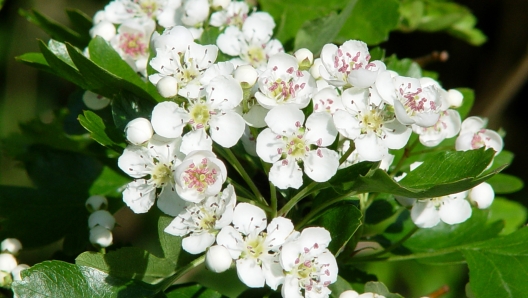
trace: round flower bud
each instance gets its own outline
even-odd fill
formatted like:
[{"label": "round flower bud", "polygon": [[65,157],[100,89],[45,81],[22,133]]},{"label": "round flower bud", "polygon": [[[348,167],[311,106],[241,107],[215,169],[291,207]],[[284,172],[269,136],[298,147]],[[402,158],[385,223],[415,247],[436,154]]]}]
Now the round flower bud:
[{"label": "round flower bud", "polygon": [[299,68],[302,70],[306,70],[310,68],[312,66],[313,62],[313,53],[309,50],[305,48],[301,48],[294,53],[294,55],[297,60],[299,64]]},{"label": "round flower bud", "polygon": [[135,145],[140,145],[148,141],[152,138],[153,134],[153,129],[151,123],[148,119],[143,118],[139,117],[129,122],[125,128],[125,132],[127,140],[131,143]]},{"label": "round flower bud", "polygon": [[108,203],[107,199],[103,196],[99,195],[94,195],[89,197],[85,203],[87,210],[91,213],[95,212],[95,211],[103,209],[103,210],[107,208],[108,204]]},{"label": "round flower bud", "polygon": [[313,78],[317,80],[317,79],[321,78],[320,71],[320,67],[324,67],[320,58],[316,58],[318,59],[315,59],[312,66],[311,66],[309,71]]},{"label": "round flower bud", "polygon": [[248,88],[253,86],[256,82],[258,78],[258,74],[254,67],[250,65],[240,65],[242,66],[238,66],[234,72],[233,76],[237,82],[238,81],[241,84],[243,88]]},{"label": "round flower bud", "polygon": [[483,182],[470,190],[468,196],[470,200],[471,201],[475,203],[479,209],[485,209],[491,206],[495,196],[494,191],[490,184]]},{"label": "round flower bud", "polygon": [[347,290],[349,291],[345,291],[340,294],[339,298],[355,298],[359,297],[359,294],[356,292],[352,290]]},{"label": "round flower bud", "polygon": [[115,219],[111,213],[105,210],[98,210],[93,213],[89,216],[88,223],[89,228],[93,228],[98,225],[104,227],[109,230],[113,229],[115,225]]},{"label": "round flower bud", "polygon": [[90,234],[89,239],[91,243],[100,247],[107,247],[111,245],[113,240],[113,237],[111,231],[102,226],[98,225],[90,229]]},{"label": "round flower bud", "polygon": [[26,264],[20,264],[13,269],[11,273],[14,281],[17,281],[22,280],[21,273],[24,270],[30,268],[30,266]]},{"label": "round flower bud", "polygon": [[229,5],[231,2],[231,0],[212,0],[211,3],[211,7],[214,9],[218,10],[222,9],[226,9]]},{"label": "round flower bud", "polygon": [[107,41],[110,41],[116,34],[116,30],[115,26],[111,22],[102,20],[89,30],[89,33],[92,38],[95,38],[95,36],[100,36]]},{"label": "round flower bud", "polygon": [[177,96],[178,92],[178,83],[177,79],[171,76],[166,76],[162,78],[161,78],[156,85],[157,90],[160,95],[165,98],[173,98]]},{"label": "round flower bud", "polygon": [[455,89],[451,89],[447,91],[447,100],[450,106],[453,107],[457,108],[461,106],[463,102],[463,97],[462,93]]},{"label": "round flower bud", "polygon": [[110,103],[110,99],[107,98],[97,94],[90,91],[86,91],[84,94],[82,99],[85,105],[89,108],[93,110],[99,110],[105,108]]},{"label": "round flower bud", "polygon": [[104,10],[99,10],[101,11],[96,12],[92,20],[93,20],[93,24],[95,25],[101,22],[106,20],[106,15]]},{"label": "round flower bud", "polygon": [[8,252],[14,255],[18,253],[22,248],[22,244],[21,243],[18,239],[14,238],[7,238],[1,242],[0,247],[0,251],[4,252]]},{"label": "round flower bud", "polygon": [[1,253],[0,256],[0,271],[11,273],[11,272],[18,264],[16,259],[12,254],[8,253]]},{"label": "round flower bud", "polygon": [[183,24],[191,27],[199,24],[206,20],[209,15],[209,0],[187,0],[183,6],[184,11],[184,15],[182,16],[181,20]]},{"label": "round flower bud", "polygon": [[231,265],[232,261],[231,255],[230,255],[228,250],[224,246],[218,245],[214,245],[209,248],[206,254],[205,261],[206,267],[210,270],[216,273],[220,273],[225,271],[229,269]]}]

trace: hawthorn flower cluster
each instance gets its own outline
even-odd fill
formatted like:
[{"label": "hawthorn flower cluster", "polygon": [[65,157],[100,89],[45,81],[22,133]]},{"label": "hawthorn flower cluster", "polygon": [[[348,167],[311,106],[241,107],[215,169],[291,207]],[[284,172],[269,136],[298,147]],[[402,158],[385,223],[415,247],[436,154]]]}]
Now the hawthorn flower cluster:
[{"label": "hawthorn flower cluster", "polygon": [[16,257],[22,248],[22,244],[18,239],[14,238],[5,238],[0,244],[0,287],[6,288],[10,288],[12,282],[22,280],[20,272],[30,267],[26,264],[19,264]]}]

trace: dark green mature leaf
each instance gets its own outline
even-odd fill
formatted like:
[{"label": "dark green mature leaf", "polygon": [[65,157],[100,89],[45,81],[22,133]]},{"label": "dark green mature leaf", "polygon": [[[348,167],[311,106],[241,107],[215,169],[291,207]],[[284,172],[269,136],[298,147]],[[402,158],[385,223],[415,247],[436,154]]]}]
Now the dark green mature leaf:
[{"label": "dark green mature leaf", "polygon": [[66,13],[71,23],[74,30],[82,35],[86,35],[85,38],[87,37],[89,41],[91,38],[89,34],[89,30],[93,27],[93,23],[91,18],[83,12],[77,9],[66,9]]},{"label": "dark green mature leaf", "polygon": [[218,298],[225,297],[216,291],[206,288],[199,284],[185,284],[172,287],[165,293],[168,298]]},{"label": "dark green mature leaf", "polygon": [[328,249],[337,257],[339,254],[350,240],[361,224],[362,213],[357,207],[349,203],[345,203],[343,204],[337,204],[323,212],[320,216],[315,218],[314,224],[317,226],[323,227],[330,232],[332,239],[329,245]]},{"label": "dark green mature leaf", "polygon": [[524,297],[528,289],[528,270],[528,232],[528,228],[525,227],[509,235],[480,243],[463,250],[464,255],[468,264],[470,272],[470,280],[471,288],[476,297],[490,298],[495,297]]},{"label": "dark green mature leaf", "polygon": [[55,74],[55,70],[51,69],[48,63],[44,57],[42,53],[26,53],[19,56],[15,57],[16,61],[17,61],[35,68],[41,70],[54,74]]},{"label": "dark green mature leaf", "polygon": [[175,273],[176,265],[170,260],[157,257],[144,250],[137,247],[124,247],[118,250],[109,252],[105,254],[94,252],[84,252],[76,258],[76,265],[85,266],[95,268],[112,276],[125,279],[132,279],[142,281],[151,284],[156,284]]},{"label": "dark green mature leaf", "polygon": [[524,187],[523,181],[519,178],[515,176],[506,174],[499,173],[487,181],[493,188],[494,192],[497,194],[507,194],[519,191]]},{"label": "dark green mature leaf", "polygon": [[339,32],[352,12],[358,0],[349,0],[348,4],[343,9],[338,15],[332,14],[328,16],[304,23],[297,33],[295,39],[294,50],[302,48],[306,48],[313,52],[317,56],[325,44],[332,42],[337,36]]},{"label": "dark green mature leaf", "polygon": [[118,131],[124,132],[126,125],[132,120],[139,117],[150,119],[152,111],[154,107],[154,102],[145,100],[128,92],[124,91],[120,95],[113,100],[111,104],[113,120]]},{"label": "dark green mature leaf", "polygon": [[88,267],[80,266],[60,261],[45,261],[30,268],[22,272],[23,280],[14,282],[12,286],[13,291],[18,297],[47,298],[97,297],[100,298],[116,298],[121,297],[136,298],[153,297],[158,291],[158,289],[143,283],[131,280],[116,278],[96,269]]},{"label": "dark green mature leaf", "polygon": [[337,39],[340,43],[350,39],[360,40],[370,45],[378,44],[388,39],[389,32],[395,30],[398,25],[400,17],[399,8],[399,2],[395,0],[359,0],[353,12],[340,31]]},{"label": "dark green mature leaf", "polygon": [[50,37],[61,42],[68,42],[78,47],[83,48],[87,45],[90,40],[90,36],[84,32],[84,34],[75,31],[48,18],[35,10],[26,10],[20,9],[19,11],[20,15],[26,18],[30,22],[36,25],[46,32]]},{"label": "dark green mature leaf", "polygon": [[96,141],[102,145],[112,149],[117,152],[122,152],[124,147],[125,147],[123,134],[119,133],[113,124],[105,122],[104,120],[95,113],[89,110],[85,110],[83,115],[79,115],[78,119],[80,123],[84,128],[90,132],[90,136]]},{"label": "dark green mature leaf", "polygon": [[170,223],[174,218],[170,217],[166,215],[162,214],[158,220],[158,235],[164,258],[170,260],[176,264],[180,267],[189,263],[197,257],[186,252],[182,249],[181,245],[182,237],[172,235],[165,232],[164,230]]},{"label": "dark green mature leaf", "polygon": [[490,214],[488,222],[494,222],[499,220],[504,222],[504,227],[500,234],[504,234],[503,235],[512,233],[517,230],[523,225],[525,224],[528,218],[528,211],[525,206],[518,202],[512,201],[504,198],[496,197],[493,202],[490,208]]},{"label": "dark green mature leaf", "polygon": [[455,89],[462,93],[463,97],[463,101],[462,106],[456,109],[459,113],[461,117],[461,119],[465,119],[468,115],[474,103],[475,96],[473,90],[468,88],[457,88]]}]

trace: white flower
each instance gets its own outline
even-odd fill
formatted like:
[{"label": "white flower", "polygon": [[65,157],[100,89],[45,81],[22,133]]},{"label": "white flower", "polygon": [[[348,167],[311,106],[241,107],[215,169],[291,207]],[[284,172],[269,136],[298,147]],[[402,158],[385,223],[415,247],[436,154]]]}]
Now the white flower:
[{"label": "white flower", "polygon": [[211,151],[202,150],[194,151],[187,155],[180,165],[176,167],[174,177],[176,184],[176,191],[181,198],[189,202],[198,203],[207,197],[216,195],[220,192],[222,185],[227,180],[227,170],[222,161],[217,158]]},{"label": "white flower", "polygon": [[461,151],[473,150],[485,147],[486,149],[491,148],[495,151],[495,155],[499,154],[503,147],[503,141],[500,135],[496,132],[485,128],[487,120],[476,116],[472,116],[465,119],[462,123],[460,133],[456,140],[456,145],[455,143],[456,150]]},{"label": "white flower", "polygon": [[275,290],[282,283],[284,276],[282,269],[278,261],[278,256],[281,245],[294,234],[293,223],[287,218],[280,217],[274,218],[267,226],[267,221],[266,216],[263,210],[253,205],[246,203],[240,203],[235,208],[233,216],[233,226],[227,226],[223,228],[217,236],[217,244],[224,246],[228,249],[232,259],[236,260],[236,266],[239,279],[249,287],[263,287],[265,283]]},{"label": "white flower", "polygon": [[389,149],[400,149],[405,146],[411,134],[411,129],[401,124],[394,116],[389,106],[382,102],[377,105],[371,101],[371,94],[369,89],[352,87],[344,91],[342,95],[342,102],[346,110],[338,110],[334,113],[333,117],[336,128],[342,135],[354,141],[361,160],[378,161],[382,159],[387,155]]},{"label": "white flower", "polygon": [[[158,197],[158,207],[164,212],[170,215],[176,216],[184,208],[186,203],[178,196],[175,190],[174,174],[174,168],[181,163],[182,157],[179,150],[181,139],[165,139],[155,135],[148,143],[146,147],[131,145],[126,148],[118,160],[118,165],[121,169],[136,180],[129,183],[123,193],[123,201],[136,213],[144,213],[148,211],[154,203],[155,198]],[[162,190],[157,194],[158,188]]]},{"label": "white flower", "polygon": [[[203,202],[196,204],[191,204],[182,212],[166,227],[164,231],[172,235],[185,237],[182,242],[183,249],[190,253],[195,254],[201,253],[214,243],[216,235],[219,230],[231,223],[236,200],[236,195],[232,185],[228,185],[223,192],[206,198]],[[232,262],[230,257],[229,262]]]},{"label": "white flower", "polygon": [[[218,76],[212,80],[205,89],[206,95],[205,99],[190,100],[184,109],[173,102],[162,102],[155,106],[152,113],[152,124],[157,134],[165,137],[172,138],[181,136],[184,126],[188,124],[191,126],[192,130],[183,137],[182,152],[186,154],[193,150],[202,149],[207,149],[210,145],[209,135],[204,132],[208,130],[212,140],[224,147],[228,148],[234,146],[243,134],[245,123],[243,118],[234,109],[239,105],[242,100],[243,92],[240,85],[236,80],[229,76]],[[195,144],[205,144],[197,148]]]},{"label": "white flower", "polygon": [[229,253],[229,250],[223,246],[219,245],[212,245],[207,251],[205,259],[205,263],[207,268],[212,271],[216,273],[220,273],[225,271],[230,268],[232,263],[232,259]]},{"label": "white flower", "polygon": [[314,95],[312,99],[314,112],[326,112],[332,115],[338,110],[346,110],[342,102],[342,99],[338,92],[336,88],[332,86],[328,86],[321,89]]},{"label": "white flower", "polygon": [[107,200],[104,196],[98,195],[94,195],[89,197],[85,203],[85,205],[87,209],[90,213],[92,213],[98,210],[105,209],[106,209],[108,205],[108,201]]},{"label": "white flower", "polygon": [[267,12],[254,12],[246,19],[241,29],[235,26],[228,26],[223,33],[218,36],[217,40],[217,44],[220,50],[226,54],[240,58],[238,58],[231,61],[237,65],[250,64],[258,69],[265,69],[269,57],[284,50],[280,41],[271,38],[275,24],[272,17]]},{"label": "white flower", "polygon": [[299,66],[295,57],[285,53],[279,53],[270,57],[266,70],[260,76],[258,81],[259,87],[259,92],[256,92],[255,96],[258,102],[265,108],[270,109],[276,106],[284,104],[292,104],[301,109],[306,107],[309,103],[313,94],[316,90],[316,85],[315,81],[308,71],[303,71],[299,70]]},{"label": "white flower", "polygon": [[119,27],[116,34],[110,42],[113,47],[120,55],[135,71],[140,73],[144,76],[146,76],[146,70],[149,53],[149,44],[151,36],[155,29],[155,22],[150,19],[143,18],[145,19],[133,19],[123,22]]},{"label": "white flower", "polygon": [[22,249],[22,245],[20,241],[18,239],[14,238],[5,238],[0,244],[0,252],[8,252],[11,254],[15,255]]},{"label": "white flower", "polygon": [[0,253],[0,271],[5,271],[3,272],[11,273],[14,268],[18,265],[16,258],[10,253]]},{"label": "white flower", "polygon": [[327,248],[328,245],[331,240],[330,233],[323,228],[314,227],[304,229],[298,238],[283,245],[281,251],[280,258],[280,262],[285,272],[285,280],[282,289],[282,297],[303,298],[302,292],[304,292],[304,297],[328,297],[331,292],[328,286],[337,280],[338,270],[336,259]]},{"label": "white flower", "polygon": [[468,198],[472,202],[476,204],[479,209],[485,209],[491,206],[494,199],[495,195],[494,191],[492,187],[489,183],[484,182],[469,190]]},{"label": "white flower", "polygon": [[199,25],[206,20],[209,15],[209,0],[185,0],[182,6],[184,13],[181,19],[182,23],[190,27]]},{"label": "white flower", "polygon": [[106,20],[116,24],[120,24],[128,20],[135,18],[141,18],[158,19],[160,25],[166,28],[176,25],[173,18],[174,12],[181,4],[181,0],[113,0],[104,8],[104,16]]},{"label": "white flower", "polygon": [[257,154],[263,161],[274,164],[270,169],[269,178],[274,185],[282,189],[290,187],[299,188],[302,184],[302,171],[297,163],[302,161],[304,166],[304,172],[313,180],[317,182],[323,182],[328,180],[336,173],[339,162],[337,152],[323,147],[331,145],[335,139],[337,132],[331,120],[331,115],[327,113],[312,113],[308,118],[304,128],[303,125],[305,117],[302,111],[291,105],[283,105],[273,108],[267,115],[265,120],[269,127],[262,131],[257,138]]},{"label": "white flower", "polygon": [[144,118],[138,117],[140,118],[136,118],[129,122],[125,128],[125,132],[127,140],[131,143],[135,145],[140,145],[150,140],[153,135],[153,129],[151,124],[149,120]]},{"label": "white flower", "polygon": [[89,239],[91,244],[101,247],[107,247],[111,245],[113,241],[113,236],[111,231],[102,226],[98,225],[90,229],[90,234]]},{"label": "white flower", "polygon": [[389,104],[394,106],[395,113],[397,118],[402,124],[407,125],[415,124],[424,127],[428,127],[433,125],[437,122],[441,112],[443,103],[442,94],[438,85],[429,83],[422,85],[420,79],[400,76],[391,71],[381,71],[377,78],[375,84],[374,92],[380,95],[383,100]]},{"label": "white flower", "polygon": [[[359,155],[358,150],[354,150],[343,163],[342,162],[338,169],[342,169],[366,160]],[[381,162],[379,165],[379,169],[387,171],[392,163],[395,156],[389,153],[382,157]],[[347,152],[350,147],[350,140],[345,139],[340,147],[338,147],[338,151],[340,158],[342,157],[345,152]]]},{"label": "white flower", "polygon": [[434,147],[441,143],[445,138],[451,138],[455,136],[459,133],[461,124],[461,119],[459,113],[455,110],[447,109],[449,110],[441,112],[437,123],[432,126],[428,127],[424,127],[413,124],[412,128],[414,132],[420,135],[419,138],[421,144],[428,147]]},{"label": "white flower", "polygon": [[244,22],[248,16],[249,10],[248,4],[244,1],[230,1],[228,6],[222,10],[212,13],[210,20],[210,25],[213,26],[222,28],[228,26],[233,26],[241,28]]},{"label": "white flower", "polygon": [[450,225],[461,223],[465,221],[470,217],[471,217],[472,211],[470,204],[466,199],[468,192],[464,191],[462,192],[440,197],[416,200],[416,201],[413,205],[411,212],[411,217],[416,226],[423,228],[430,228],[436,226],[441,221],[442,221]]},{"label": "white flower", "polygon": [[109,230],[113,229],[115,225],[115,219],[113,215],[109,212],[106,210],[99,210],[94,212],[89,216],[88,220],[88,224],[89,228],[92,228],[98,225],[104,227]]},{"label": "white flower", "polygon": [[377,77],[378,71],[385,69],[385,65],[380,61],[370,62],[370,56],[367,45],[364,42],[356,40],[350,40],[338,47],[333,44],[326,44],[321,51],[321,59],[322,65],[319,69],[320,75],[333,86],[351,86],[361,88],[366,88],[373,85]]}]

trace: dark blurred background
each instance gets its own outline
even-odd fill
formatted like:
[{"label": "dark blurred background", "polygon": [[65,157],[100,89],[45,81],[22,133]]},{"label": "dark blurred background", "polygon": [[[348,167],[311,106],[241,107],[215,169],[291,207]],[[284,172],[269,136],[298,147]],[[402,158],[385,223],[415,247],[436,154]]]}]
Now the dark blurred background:
[{"label": "dark blurred background", "polygon": [[[389,36],[390,43],[382,44],[387,50],[387,54],[395,53],[399,57],[419,58],[436,51],[448,51],[449,59],[445,62],[430,63],[426,68],[437,72],[444,88],[468,87],[474,89],[476,94],[475,105],[471,114],[489,118],[488,128],[505,131],[505,149],[515,153],[514,163],[504,171],[528,181],[528,156],[524,149],[528,133],[528,114],[524,103],[528,95],[528,0],[461,0],[455,1],[467,6],[478,17],[477,27],[487,35],[488,41],[480,47],[472,46],[445,33],[406,33],[394,32]],[[0,14],[0,138],[19,130],[18,123],[38,118],[45,122],[50,120],[54,109],[65,106],[69,95],[75,90],[75,86],[61,79],[16,62],[14,57],[27,52],[38,52],[37,39],[48,40],[48,36],[38,28],[25,20],[16,12],[21,8],[33,8],[61,23],[67,23],[64,8],[77,8],[91,16],[106,4],[107,0],[85,0],[81,1],[67,0],[6,0]],[[403,266],[408,272],[423,270],[422,276],[414,275],[415,284],[429,282],[427,293],[421,288],[419,294],[408,289],[413,287],[407,279],[407,288],[409,297],[424,295],[459,276],[467,276],[465,265],[437,270],[414,262],[394,263],[378,268],[371,268],[382,281],[392,277],[394,281],[390,285],[394,291],[407,291],[397,283],[402,278],[394,278],[394,273]],[[23,169],[14,161],[0,155],[0,184],[30,185]],[[462,297],[466,279],[458,281],[451,283],[452,290],[446,297]],[[528,206],[528,192],[526,188],[507,197]],[[439,280],[435,282],[430,275],[432,271]]]}]

